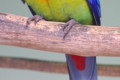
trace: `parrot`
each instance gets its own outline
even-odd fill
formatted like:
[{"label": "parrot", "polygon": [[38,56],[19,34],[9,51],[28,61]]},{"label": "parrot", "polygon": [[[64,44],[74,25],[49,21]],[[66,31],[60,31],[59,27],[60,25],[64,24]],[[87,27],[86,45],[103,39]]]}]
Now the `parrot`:
[{"label": "parrot", "polygon": [[[33,19],[36,23],[37,22],[42,19],[49,21],[66,22],[65,26],[70,27],[70,28],[74,25],[78,23],[82,24],[83,25],[101,25],[101,20],[100,22],[101,14],[100,1],[98,0],[22,0],[23,3],[27,3],[28,7],[33,15],[31,18],[29,18],[27,22],[29,24]],[[66,58],[68,70],[70,80],[97,80],[97,70],[96,61],[96,57],[92,56],[90,57],[84,56],[80,56],[68,54],[66,54]]]}]

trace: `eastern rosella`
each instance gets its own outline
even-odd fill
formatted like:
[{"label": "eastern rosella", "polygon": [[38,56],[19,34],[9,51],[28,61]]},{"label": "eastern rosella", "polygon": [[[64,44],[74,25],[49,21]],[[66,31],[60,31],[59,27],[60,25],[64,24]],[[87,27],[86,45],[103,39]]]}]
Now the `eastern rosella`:
[{"label": "eastern rosella", "polygon": [[[25,2],[27,3],[29,8],[33,15],[38,15],[42,16],[45,20],[52,21],[66,22],[72,19],[73,19],[77,22],[84,25],[100,25],[100,19],[101,15],[100,4],[99,0],[22,0],[25,4]],[[96,57],[86,57],[71,55],[66,54],[66,57],[68,68],[70,79],[71,80],[97,80],[97,76],[96,61]]]}]

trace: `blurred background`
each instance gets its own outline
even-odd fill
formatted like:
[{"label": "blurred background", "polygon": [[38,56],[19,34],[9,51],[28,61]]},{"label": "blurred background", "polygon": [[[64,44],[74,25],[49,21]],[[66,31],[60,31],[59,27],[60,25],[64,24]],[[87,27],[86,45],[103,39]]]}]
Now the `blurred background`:
[{"label": "blurred background", "polygon": [[[0,80],[69,80],[69,78],[67,74],[55,73],[39,72],[41,71],[26,70],[10,68],[0,68]],[[32,59],[41,60],[52,61],[61,62],[65,62],[65,58],[64,54],[49,52],[42,51],[29,49],[22,48],[9,46],[0,45],[0,57],[10,57],[21,58]],[[100,0],[101,4],[102,15],[101,22],[102,20],[102,25],[111,26],[120,26],[120,9],[119,11],[120,5],[119,6],[120,0]],[[29,17],[32,16],[29,10],[26,5],[22,4],[21,0],[0,0],[0,11],[3,12],[10,13],[18,15],[25,16]],[[120,65],[120,58],[118,57],[97,57],[97,64],[101,64],[116,65]],[[99,76],[99,79],[97,80],[120,80],[120,77],[115,77]]]}]

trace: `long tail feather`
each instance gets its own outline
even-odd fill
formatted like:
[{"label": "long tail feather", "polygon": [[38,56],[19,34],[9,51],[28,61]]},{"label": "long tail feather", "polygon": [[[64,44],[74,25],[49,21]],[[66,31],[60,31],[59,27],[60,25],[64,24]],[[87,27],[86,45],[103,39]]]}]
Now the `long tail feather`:
[{"label": "long tail feather", "polygon": [[85,57],[85,68],[81,70],[78,68],[77,67],[75,62],[71,56],[70,55],[66,55],[67,63],[69,72],[70,80],[97,80],[97,75],[96,62],[96,57]]}]

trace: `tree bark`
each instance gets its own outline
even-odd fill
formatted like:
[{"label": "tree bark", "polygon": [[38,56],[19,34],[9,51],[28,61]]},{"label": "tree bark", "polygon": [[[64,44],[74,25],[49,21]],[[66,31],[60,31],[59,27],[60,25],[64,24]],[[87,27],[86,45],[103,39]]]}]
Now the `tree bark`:
[{"label": "tree bark", "polygon": [[63,29],[64,23],[60,22],[56,22],[42,21],[39,22],[35,25],[33,21],[26,29],[26,22],[27,18],[26,17],[18,16],[10,14],[4,13],[0,13],[0,44],[3,45],[8,45],[22,47],[36,49],[47,51],[57,52],[61,53],[72,54],[82,56],[120,56],[120,28],[118,27],[111,27],[101,26],[103,27],[98,26],[82,25],[82,26],[79,24],[74,25],[67,36],[63,40],[64,33]]}]

